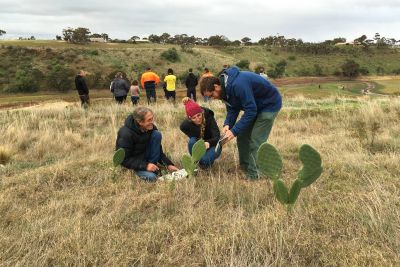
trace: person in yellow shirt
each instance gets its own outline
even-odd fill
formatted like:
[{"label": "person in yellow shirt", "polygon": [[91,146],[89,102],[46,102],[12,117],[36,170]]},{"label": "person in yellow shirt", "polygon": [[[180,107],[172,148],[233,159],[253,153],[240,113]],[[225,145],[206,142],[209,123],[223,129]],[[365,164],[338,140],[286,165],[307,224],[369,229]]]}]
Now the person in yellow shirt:
[{"label": "person in yellow shirt", "polygon": [[165,76],[164,81],[166,84],[166,98],[170,101],[174,102],[175,104],[176,94],[176,77],[173,71],[170,67],[167,72],[167,74],[169,75]]}]

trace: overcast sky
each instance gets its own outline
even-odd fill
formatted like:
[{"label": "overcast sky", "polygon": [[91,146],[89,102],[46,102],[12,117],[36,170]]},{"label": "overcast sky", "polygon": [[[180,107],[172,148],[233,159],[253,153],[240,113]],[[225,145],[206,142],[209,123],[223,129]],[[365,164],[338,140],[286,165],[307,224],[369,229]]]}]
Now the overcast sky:
[{"label": "overcast sky", "polygon": [[111,38],[128,39],[132,36],[146,37],[151,34],[159,35],[166,32],[172,35],[184,33],[198,37],[208,37],[212,35],[221,34],[226,36],[231,40],[240,39],[246,36],[257,42],[261,37],[279,34],[289,38],[300,38],[306,41],[321,41],[338,37],[344,37],[351,41],[365,33],[371,39],[377,31],[383,36],[400,39],[400,0],[305,0],[301,1],[291,0],[265,1],[247,0],[199,0],[195,1],[181,0],[120,0],[116,1],[72,0],[65,1],[55,0],[0,0],[0,28],[8,33],[3,38],[27,37],[33,35],[37,38],[54,39],[56,35],[61,35],[63,29],[69,27],[88,27],[92,33],[107,33]]}]

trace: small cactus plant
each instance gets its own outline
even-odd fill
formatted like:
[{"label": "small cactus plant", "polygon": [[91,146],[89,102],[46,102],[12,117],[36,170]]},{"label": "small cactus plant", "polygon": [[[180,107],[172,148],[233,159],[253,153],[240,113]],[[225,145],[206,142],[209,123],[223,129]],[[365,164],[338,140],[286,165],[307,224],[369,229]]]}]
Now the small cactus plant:
[{"label": "small cactus plant", "polygon": [[114,167],[116,167],[120,165],[123,161],[125,157],[125,150],[123,148],[119,148],[114,154],[113,159],[113,163]]},{"label": "small cactus plant", "polygon": [[270,178],[273,182],[273,189],[277,200],[283,204],[294,205],[300,193],[301,189],[310,185],[320,176],[323,170],[320,154],[313,148],[309,145],[305,144],[301,146],[299,153],[299,157],[303,165],[298,174],[297,178],[293,183],[289,191],[282,178],[281,180],[282,166],[283,166],[281,156],[274,146],[268,143],[263,143],[260,147],[257,154],[257,164],[260,172]]},{"label": "small cactus plant", "polygon": [[188,154],[183,155],[182,160],[182,164],[184,168],[190,177],[192,177],[196,168],[197,164],[198,161],[203,157],[206,152],[206,150],[205,143],[203,139],[200,139],[193,145],[192,150],[192,156],[186,155]]},{"label": "small cactus plant", "polygon": [[121,165],[125,157],[125,150],[123,148],[119,148],[114,154],[113,159],[113,166],[114,166],[113,170],[113,174],[112,179],[114,183],[116,180],[116,175],[115,170],[117,166]]}]

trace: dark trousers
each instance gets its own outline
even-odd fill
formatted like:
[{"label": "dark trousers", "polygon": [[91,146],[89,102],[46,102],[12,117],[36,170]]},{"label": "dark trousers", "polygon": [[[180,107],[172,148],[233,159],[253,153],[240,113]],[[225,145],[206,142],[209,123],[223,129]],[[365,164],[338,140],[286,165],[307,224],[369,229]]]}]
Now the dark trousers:
[{"label": "dark trousers", "polygon": [[139,100],[139,96],[131,96],[131,100],[133,105],[137,105]]},{"label": "dark trousers", "polygon": [[173,100],[171,101],[175,102],[176,96],[176,92],[174,91],[170,91],[166,90],[166,96],[167,100]]},{"label": "dark trousers", "polygon": [[197,101],[196,96],[196,89],[194,88],[187,88],[187,97],[192,98],[195,102]]},{"label": "dark trousers", "polygon": [[146,95],[148,103],[149,105],[152,102],[156,102],[156,92],[155,88],[147,88],[145,89],[146,91]]},{"label": "dark trousers", "polygon": [[81,102],[81,106],[85,105],[85,104],[89,105],[90,104],[89,101],[90,103],[89,99],[89,95],[79,95]]},{"label": "dark trousers", "polygon": [[[154,130],[151,136],[150,141],[147,147],[145,154],[145,158],[146,162],[156,164],[160,160],[161,156],[161,146],[162,136],[160,132],[156,130]],[[135,170],[136,174],[142,179],[146,181],[153,182],[157,181],[157,173],[148,171],[146,169],[145,171],[141,170]]]},{"label": "dark trousers", "polygon": [[124,96],[115,96],[115,99],[118,104],[121,104],[126,100],[127,96],[126,95]]}]

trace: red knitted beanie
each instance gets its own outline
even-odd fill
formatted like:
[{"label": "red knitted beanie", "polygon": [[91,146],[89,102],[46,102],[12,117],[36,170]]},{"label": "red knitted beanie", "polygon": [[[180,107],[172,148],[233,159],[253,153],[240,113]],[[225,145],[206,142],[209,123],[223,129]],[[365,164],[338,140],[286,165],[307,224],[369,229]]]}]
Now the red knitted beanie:
[{"label": "red knitted beanie", "polygon": [[203,112],[203,111],[199,105],[191,99],[187,97],[185,97],[182,101],[185,106],[186,114],[188,117],[192,117],[197,114]]}]

